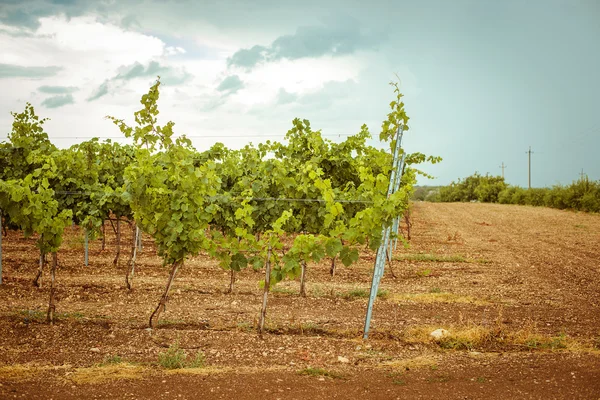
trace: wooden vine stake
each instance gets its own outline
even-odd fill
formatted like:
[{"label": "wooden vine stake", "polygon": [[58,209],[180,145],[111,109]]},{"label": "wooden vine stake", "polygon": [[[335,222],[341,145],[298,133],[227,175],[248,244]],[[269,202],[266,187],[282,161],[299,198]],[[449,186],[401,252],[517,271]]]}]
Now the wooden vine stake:
[{"label": "wooden vine stake", "polygon": [[125,278],[127,290],[131,290],[135,271],[135,265],[137,254],[139,238],[139,229],[134,222],[133,227],[134,235],[132,245],[132,249],[128,267]]},{"label": "wooden vine stake", "polygon": [[173,262],[172,267],[166,286],[165,290],[160,300],[158,305],[154,311],[151,315],[149,321],[149,328],[153,329],[154,319],[158,320],[161,313],[166,310],[166,304],[168,300],[168,294],[172,285],[177,272],[179,267],[183,265],[183,260]]},{"label": "wooden vine stake", "polygon": [[234,287],[236,280],[236,274],[235,269],[234,271],[233,268],[230,271],[230,281],[229,288],[227,292],[228,293],[233,293]]},{"label": "wooden vine stake", "polygon": [[113,264],[117,268],[120,255],[120,245],[121,237],[120,220],[120,216],[116,221],[116,237],[117,241],[116,246],[116,254],[113,263]]},{"label": "wooden vine stake", "polygon": [[302,297],[306,297],[305,277],[306,273],[307,266],[306,261],[302,260],[301,263],[301,270],[300,289],[300,296]]},{"label": "wooden vine stake", "polygon": [[57,265],[57,252],[53,252],[52,255],[51,271],[50,286],[50,294],[47,315],[47,322],[53,325],[54,319],[54,314],[56,310],[56,306],[54,302],[55,293],[56,289],[55,284],[55,277]]},{"label": "wooden vine stake", "polygon": [[259,336],[262,340],[263,336],[265,319],[266,315],[267,307],[268,294],[270,290],[270,285],[271,265],[270,261],[271,255],[271,245],[269,245],[267,253],[267,257],[265,267],[266,271],[265,272],[265,280],[261,312],[260,316],[258,330]]},{"label": "wooden vine stake", "polygon": [[41,249],[40,251],[39,265],[38,270],[36,276],[33,281],[33,285],[36,287],[41,288],[42,286],[42,282],[43,268],[46,262],[46,255]]}]

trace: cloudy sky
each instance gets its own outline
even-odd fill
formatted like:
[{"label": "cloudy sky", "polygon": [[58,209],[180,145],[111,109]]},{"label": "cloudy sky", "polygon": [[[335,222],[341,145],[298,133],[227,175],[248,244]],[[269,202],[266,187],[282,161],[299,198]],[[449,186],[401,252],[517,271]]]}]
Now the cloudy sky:
[{"label": "cloudy sky", "polygon": [[162,82],[159,123],[174,120],[176,133],[189,135],[198,150],[204,150],[218,140],[233,148],[270,139],[282,140],[294,117],[309,119],[313,127],[335,142],[359,131],[364,122],[376,137],[394,94],[388,83],[398,76],[411,123],[404,142],[407,151],[443,156],[443,163],[423,168],[437,178],[420,184],[444,184],[476,172],[499,175],[504,161],[507,182],[527,186],[527,149],[532,146],[532,185],[541,186],[572,182],[583,169],[592,179],[600,179],[600,22],[600,0],[428,0],[420,1],[382,0],[277,0],[168,1],[132,0],[84,1],[80,0],[0,0],[0,142],[11,130],[11,111],[22,111],[29,100],[40,116],[51,118],[45,129],[60,148],[91,137],[120,138],[120,131],[103,116],[110,115],[133,122],[133,112],[140,108],[139,100],[159,74]]}]

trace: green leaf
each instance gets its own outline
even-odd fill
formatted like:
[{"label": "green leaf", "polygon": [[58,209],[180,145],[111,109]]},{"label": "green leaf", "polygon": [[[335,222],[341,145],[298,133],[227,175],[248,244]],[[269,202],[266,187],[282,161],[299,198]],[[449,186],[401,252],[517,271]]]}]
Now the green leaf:
[{"label": "green leaf", "polygon": [[343,248],[340,253],[340,258],[343,264],[347,267],[351,265],[359,259],[359,254],[357,249],[355,248],[343,247]]},{"label": "green leaf", "polygon": [[248,261],[246,257],[241,253],[236,253],[231,257],[231,261],[230,268],[235,271],[239,272],[248,265]]},{"label": "green leaf", "polygon": [[328,238],[325,245],[326,253],[329,257],[334,257],[344,248],[342,244],[340,239],[336,238]]}]

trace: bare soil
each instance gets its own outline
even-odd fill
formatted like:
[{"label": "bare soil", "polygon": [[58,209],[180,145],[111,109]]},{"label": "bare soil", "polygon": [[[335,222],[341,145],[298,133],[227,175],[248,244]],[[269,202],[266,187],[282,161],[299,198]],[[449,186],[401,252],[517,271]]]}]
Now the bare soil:
[{"label": "bare soil", "polygon": [[[255,333],[262,296],[259,284],[265,272],[248,270],[239,273],[233,293],[227,293],[230,272],[222,270],[214,260],[202,255],[186,261],[175,281],[166,310],[155,330],[147,329],[149,315],[156,306],[169,272],[161,263],[151,239],[145,234],[131,292],[125,288],[125,275],[132,234],[124,224],[121,260],[114,268],[115,237],[109,224],[106,250],[101,251],[101,240],[91,241],[89,266],[83,266],[83,238],[78,227],[68,228],[59,259],[56,323],[50,326],[44,321],[49,293],[49,269],[45,271],[42,288],[32,287],[39,257],[33,240],[11,231],[2,241],[4,282],[0,290],[0,398],[85,399],[89,398],[262,399],[378,398],[518,399],[600,399],[600,215],[531,207],[484,204],[436,204],[419,202],[413,205],[411,241],[406,249],[399,242],[392,267],[396,277],[387,269],[381,284],[383,294],[375,304],[369,340],[361,339],[374,261],[374,252],[362,251],[360,261],[348,269],[339,263],[334,278],[329,275],[330,260],[307,266],[307,298],[299,297],[299,280],[280,283],[269,296],[267,333],[262,340]],[[176,342],[191,358],[201,351],[204,355],[204,368],[168,370],[158,364],[159,355]],[[439,327],[455,335],[452,341],[435,341],[428,334]]]}]

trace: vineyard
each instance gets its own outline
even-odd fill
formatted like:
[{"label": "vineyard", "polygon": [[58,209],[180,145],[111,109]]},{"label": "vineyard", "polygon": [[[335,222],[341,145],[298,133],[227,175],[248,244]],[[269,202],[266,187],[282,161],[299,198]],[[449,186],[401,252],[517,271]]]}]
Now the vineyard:
[{"label": "vineyard", "polygon": [[[421,397],[506,398],[507,394],[537,398],[597,398],[600,392],[600,295],[598,290],[600,223],[599,215],[509,205],[410,203],[418,173],[418,164],[441,162],[439,157],[405,152],[400,141],[409,124],[398,86],[378,138],[384,150],[366,144],[373,138],[366,126],[340,144],[327,140],[305,120],[295,119],[284,143],[268,142],[233,150],[219,143],[199,153],[184,135],[174,136],[174,123],[157,124],[160,78],[141,99],[142,108],[134,114],[135,126],[115,116],[108,117],[133,146],[95,139],[60,150],[52,144],[31,104],[16,114],[8,142],[0,144],[0,210],[2,214],[2,275],[0,317],[0,396],[8,398],[199,398],[349,398],[363,392],[371,398]],[[368,306],[373,306],[369,340],[363,339]],[[382,276],[377,278],[377,265],[385,265]]]},{"label": "vineyard", "polygon": [[[301,278],[300,295],[306,296],[305,277],[308,264],[331,258],[331,274],[335,274],[336,258],[347,267],[358,259],[358,245],[377,250],[384,241],[381,253],[387,253],[392,227],[406,209],[418,170],[412,166],[427,160],[423,153],[407,154],[401,149],[401,133],[409,122],[396,84],[396,99],[390,103],[391,110],[379,136],[380,141],[389,144],[394,154],[365,145],[371,136],[366,126],[356,135],[341,143],[326,142],[318,131],[312,131],[309,121],[296,119],[286,137],[287,145],[269,142],[233,151],[218,143],[204,153],[197,152],[185,135],[174,138],[173,121],[161,126],[157,123],[160,78],[141,99],[142,108],[134,114],[136,127],[129,127],[123,120],[108,116],[127,138],[133,138],[134,146],[122,146],[111,142],[99,143],[97,138],[62,151],[54,147],[43,130],[44,119],[39,119],[30,103],[22,114],[14,113],[13,129],[2,149],[3,176],[0,182],[0,208],[5,229],[22,230],[26,237],[36,234],[39,253],[39,269],[33,283],[39,288],[47,259],[50,255],[50,295],[46,321],[52,324],[56,306],[54,298],[57,257],[64,229],[72,223],[84,229],[86,242],[101,233],[105,236],[105,221],[109,220],[118,239],[113,265],[117,265],[120,257],[122,222],[131,225],[136,232],[125,280],[128,289],[132,288],[140,230],[153,238],[163,263],[171,268],[165,289],[149,319],[150,329],[165,309],[173,281],[187,258],[206,252],[231,274],[231,292],[237,273],[246,268],[265,269],[265,293],[259,331],[262,335],[269,289],[286,278]],[[286,247],[283,238],[294,234],[293,243]],[[438,162],[440,158],[428,157],[427,161]],[[398,163],[402,151],[402,165]]]}]

